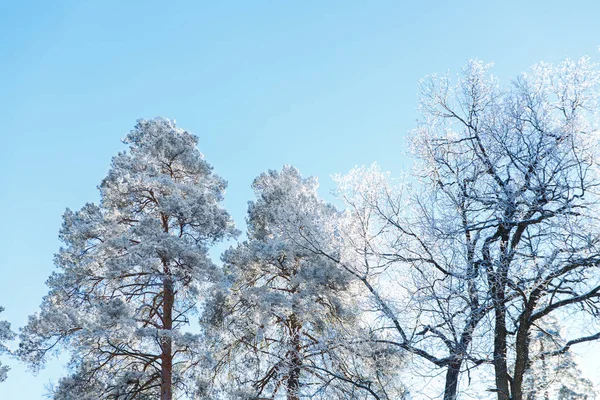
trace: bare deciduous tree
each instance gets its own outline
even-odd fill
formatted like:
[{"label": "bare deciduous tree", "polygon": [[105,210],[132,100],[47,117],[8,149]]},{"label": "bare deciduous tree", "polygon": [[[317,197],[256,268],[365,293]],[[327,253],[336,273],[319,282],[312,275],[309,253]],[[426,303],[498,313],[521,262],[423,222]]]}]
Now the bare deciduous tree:
[{"label": "bare deciduous tree", "polygon": [[[598,212],[598,139],[595,115],[599,75],[596,67],[586,59],[575,61],[568,60],[556,66],[541,64],[516,79],[508,89],[502,91],[493,78],[488,77],[487,67],[478,62],[470,62],[457,86],[451,87],[446,79],[429,78],[422,85],[422,110],[425,118],[417,132],[415,141],[425,178],[429,180],[437,195],[447,199],[447,212],[456,212],[456,221],[466,220],[456,231],[468,236],[465,242],[466,255],[472,255],[473,273],[485,278],[479,285],[485,285],[485,298],[492,302],[494,317],[494,341],[493,360],[498,398],[521,400],[523,376],[531,364],[528,353],[531,328],[543,317],[567,307],[572,312],[597,312],[599,247]],[[564,351],[572,344],[599,338],[600,334],[594,333],[567,341]],[[446,235],[453,232],[439,231]]]},{"label": "bare deciduous tree", "polygon": [[[545,317],[568,309],[570,313],[586,313],[596,316],[599,294],[598,253],[598,137],[595,117],[598,77],[597,69],[587,58],[554,66],[540,64],[515,80],[509,87],[503,90],[482,62],[471,61],[453,86],[448,77],[429,77],[421,82],[421,121],[410,139],[417,162],[411,185],[395,189],[377,169],[359,169],[340,179],[340,195],[345,202],[350,222],[341,231],[349,252],[336,260],[342,268],[353,274],[371,294],[376,309],[389,324],[382,323],[396,338],[384,340],[447,370],[444,399],[456,399],[461,369],[492,364],[496,383],[490,389],[502,400],[523,398],[523,378],[531,366],[529,354],[531,330]],[[582,332],[553,353],[565,352],[575,344],[600,338],[599,332]],[[315,242],[314,251],[324,253]]]}]

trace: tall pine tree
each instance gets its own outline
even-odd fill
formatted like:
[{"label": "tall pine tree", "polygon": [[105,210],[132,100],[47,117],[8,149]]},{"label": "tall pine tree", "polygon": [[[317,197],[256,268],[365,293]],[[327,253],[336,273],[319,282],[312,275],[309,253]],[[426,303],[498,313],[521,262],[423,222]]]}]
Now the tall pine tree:
[{"label": "tall pine tree", "polygon": [[261,174],[253,183],[256,201],[250,202],[248,210],[248,240],[229,250],[222,257],[232,283],[227,296],[223,299],[224,307],[215,315],[222,324],[223,342],[220,362],[225,388],[230,390],[224,398],[283,398],[297,400],[301,398],[328,399],[388,398],[379,386],[384,377],[373,371],[374,360],[398,358],[393,354],[382,354],[364,335],[360,336],[357,295],[351,275],[338,267],[334,261],[316,250],[325,247],[334,255],[340,248],[338,229],[339,211],[318,198],[316,178],[303,179],[297,169],[287,166],[280,170]]},{"label": "tall pine tree", "polygon": [[204,359],[200,335],[183,331],[209,283],[220,274],[207,254],[210,244],[235,234],[231,218],[221,205],[227,183],[214,173],[197,148],[198,139],[168,119],[157,118],[152,120],[140,120],[124,141],[130,148],[114,157],[108,175],[100,185],[101,204],[87,204],[78,211],[66,210],[59,238],[65,243],[56,256],[57,271],[52,274],[47,283],[50,289],[38,313],[32,316],[23,331],[19,354],[34,367],[40,367],[52,348],[70,349],[73,375],[61,381],[55,398],[152,399],[171,400],[177,392],[192,393],[194,377]]}]

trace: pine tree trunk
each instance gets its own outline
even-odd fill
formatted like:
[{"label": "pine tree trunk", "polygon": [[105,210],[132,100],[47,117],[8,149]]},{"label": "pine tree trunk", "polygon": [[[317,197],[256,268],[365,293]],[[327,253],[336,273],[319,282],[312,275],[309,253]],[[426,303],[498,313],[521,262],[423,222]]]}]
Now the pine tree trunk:
[{"label": "pine tree trunk", "polygon": [[[168,260],[162,258],[164,278],[163,279],[163,311],[162,315],[163,329],[168,332],[168,336],[163,336],[161,343],[161,400],[172,400],[172,366],[173,362],[172,347],[172,338],[171,333],[173,326],[174,287]],[[169,233],[169,220],[168,216],[161,214],[162,225],[165,233]]]},{"label": "pine tree trunk", "polygon": [[293,313],[290,318],[290,324],[291,342],[292,348],[289,359],[290,365],[290,369],[287,384],[287,400],[299,400],[300,376],[302,360],[300,355],[301,351],[300,332],[301,327]]},{"label": "pine tree trunk", "polygon": [[[161,347],[162,352],[161,355],[161,400],[172,400],[172,340],[171,336],[165,336],[162,338]],[[163,316],[164,324],[163,328],[168,331],[172,330],[172,314],[174,299],[173,285],[170,279],[166,279],[163,284]]]}]

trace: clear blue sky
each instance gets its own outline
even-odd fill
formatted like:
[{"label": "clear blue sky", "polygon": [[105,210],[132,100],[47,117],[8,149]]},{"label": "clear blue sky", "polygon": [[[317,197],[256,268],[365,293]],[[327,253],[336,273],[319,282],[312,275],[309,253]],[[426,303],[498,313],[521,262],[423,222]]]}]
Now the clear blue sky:
[{"label": "clear blue sky", "polygon": [[[166,116],[200,137],[200,149],[219,174],[230,181],[226,205],[239,225],[243,224],[247,200],[251,199],[250,183],[260,172],[286,163],[296,165],[306,175],[318,175],[325,195],[332,186],[328,176],[348,171],[352,166],[377,161],[386,169],[398,172],[406,163],[404,137],[414,125],[417,81],[428,73],[455,71],[470,57],[496,62],[495,72],[504,82],[537,61],[553,62],[586,54],[598,61],[600,2],[594,1],[278,1],[171,1],[30,1],[0,0],[0,139],[0,304],[8,309],[0,316],[9,319],[15,328],[24,324],[28,315],[35,311],[46,291],[44,282],[53,269],[52,255],[58,248],[57,234],[65,207],[75,208],[99,198],[96,187],[107,171],[111,156],[124,147],[119,141],[140,117]],[[57,363],[35,378],[11,360],[13,368],[6,383],[0,384],[0,399],[36,400],[42,398],[47,381],[62,374]]]}]

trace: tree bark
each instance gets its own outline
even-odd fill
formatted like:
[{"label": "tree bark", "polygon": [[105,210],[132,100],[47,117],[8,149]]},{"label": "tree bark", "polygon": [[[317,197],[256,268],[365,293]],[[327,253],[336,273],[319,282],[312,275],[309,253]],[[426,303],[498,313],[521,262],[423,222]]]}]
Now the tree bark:
[{"label": "tree bark", "polygon": [[[174,286],[170,274],[169,261],[162,258],[164,278],[163,279],[163,310],[162,314],[163,330],[167,331],[168,335],[162,336],[161,341],[161,383],[160,387],[161,395],[160,400],[172,400],[173,395],[172,390],[172,368],[173,364],[172,345],[173,312],[174,302]],[[161,214],[161,218],[164,231],[167,233],[169,232],[168,216]]]},{"label": "tree bark", "polygon": [[457,361],[448,365],[446,375],[444,394],[444,400],[457,400],[458,378],[459,380],[461,362]]},{"label": "tree bark", "polygon": [[290,322],[289,326],[291,335],[291,341],[292,349],[289,355],[290,369],[287,381],[287,400],[299,400],[300,379],[301,365],[302,365],[301,352],[300,331],[301,327],[297,320],[295,314],[292,314],[290,318]]},{"label": "tree bark", "polygon": [[513,376],[513,381],[511,386],[512,392],[512,400],[523,400],[523,392],[522,388],[525,374],[530,366],[529,352],[530,340],[530,331],[532,323],[530,320],[539,299],[541,293],[540,289],[536,289],[532,293],[529,299],[524,306],[525,308],[519,318],[519,327],[517,333],[515,344],[515,364]]},{"label": "tree bark", "polygon": [[507,352],[507,341],[506,316],[504,292],[501,288],[496,287],[494,296],[495,306],[494,352],[493,356],[495,375],[496,389],[499,400],[510,400],[510,395],[509,378],[506,358]]},{"label": "tree bark", "polygon": [[[169,332],[169,336],[163,336],[161,342],[161,400],[172,400],[172,365],[173,361],[172,352],[172,338]],[[163,327],[165,331],[172,331],[172,315],[174,300],[174,294],[172,281],[169,279],[165,279],[163,286]]]},{"label": "tree bark", "polygon": [[516,356],[513,377],[513,381],[511,386],[512,392],[512,396],[511,400],[523,400],[523,393],[522,388],[525,372],[527,371],[529,360],[529,327],[527,323],[522,321],[518,331],[515,346]]}]

